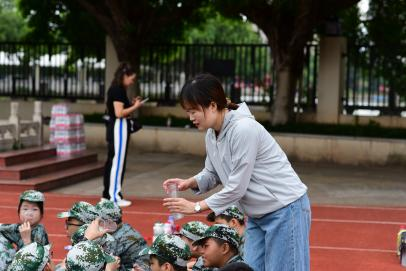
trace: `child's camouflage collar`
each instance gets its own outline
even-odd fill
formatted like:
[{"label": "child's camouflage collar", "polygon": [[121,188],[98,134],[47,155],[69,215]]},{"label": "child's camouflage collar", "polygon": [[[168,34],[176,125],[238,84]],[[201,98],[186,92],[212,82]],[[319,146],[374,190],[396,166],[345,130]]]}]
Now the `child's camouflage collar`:
[{"label": "child's camouflage collar", "polygon": [[139,254],[140,256],[147,255],[155,255],[169,262],[168,263],[182,267],[186,267],[187,263],[191,256],[190,248],[179,236],[173,235],[159,235],[154,242],[150,248],[146,248],[142,250]]},{"label": "child's camouflage collar", "polygon": [[25,200],[25,201],[36,202],[43,202],[45,201],[44,194],[39,191],[33,190],[27,190],[23,192],[22,192],[20,196],[20,201]]},{"label": "child's camouflage collar", "polygon": [[199,221],[192,221],[183,225],[179,233],[179,234],[184,236],[192,240],[193,241],[195,241],[203,237],[204,233],[208,228],[208,225],[205,224]]},{"label": "child's camouflage collar", "polygon": [[43,271],[43,270],[50,258],[50,245],[44,246],[43,246],[35,242],[25,246],[18,251],[15,256],[12,262],[8,268],[8,270],[15,271]]},{"label": "child's camouflage collar", "polygon": [[103,249],[92,241],[84,241],[75,245],[68,253],[66,259],[66,270],[79,271],[103,270],[105,263],[110,263],[115,261],[114,257],[104,252]]},{"label": "child's camouflage collar", "polygon": [[202,245],[208,237],[209,238],[215,238],[226,241],[232,245],[233,245],[237,250],[240,244],[241,240],[241,239],[237,232],[232,228],[226,225],[220,224],[214,224],[207,229],[203,237],[193,243],[193,245]]},{"label": "child's camouflage collar", "polygon": [[74,203],[70,210],[66,212],[62,212],[57,215],[58,218],[68,218],[70,217],[75,218],[79,220],[84,223],[88,224],[98,217],[98,213],[96,211],[94,206],[89,203],[82,201]]},{"label": "child's camouflage collar", "polygon": [[95,209],[100,215],[102,219],[110,219],[116,222],[120,221],[122,217],[122,211],[120,207],[115,203],[112,201],[104,199],[103,199],[95,205]]}]

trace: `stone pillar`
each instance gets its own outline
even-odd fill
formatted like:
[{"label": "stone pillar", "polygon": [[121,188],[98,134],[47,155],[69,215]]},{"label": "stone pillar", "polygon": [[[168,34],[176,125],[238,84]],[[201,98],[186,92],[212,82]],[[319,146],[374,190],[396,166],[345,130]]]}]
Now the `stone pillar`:
[{"label": "stone pillar", "polygon": [[42,146],[43,142],[43,125],[42,106],[42,102],[40,101],[35,101],[34,104],[34,108],[33,121],[39,123],[39,127],[37,133],[37,144],[38,146]]},{"label": "stone pillar", "polygon": [[338,123],[340,114],[342,113],[342,102],[343,90],[345,86],[345,64],[344,59],[346,52],[346,38],[342,37],[322,37],[320,41],[320,45],[319,68],[317,86],[317,95],[318,99],[317,110],[317,122],[322,123]]},{"label": "stone pillar", "polygon": [[114,77],[114,73],[117,68],[119,64],[119,62],[116,51],[110,37],[106,35],[106,51],[105,72],[105,99],[107,99],[107,91]]},{"label": "stone pillar", "polygon": [[10,112],[9,123],[13,124],[15,127],[15,135],[13,135],[16,142],[16,144],[20,144],[20,126],[19,107],[19,103],[17,102],[11,102],[10,105]]}]

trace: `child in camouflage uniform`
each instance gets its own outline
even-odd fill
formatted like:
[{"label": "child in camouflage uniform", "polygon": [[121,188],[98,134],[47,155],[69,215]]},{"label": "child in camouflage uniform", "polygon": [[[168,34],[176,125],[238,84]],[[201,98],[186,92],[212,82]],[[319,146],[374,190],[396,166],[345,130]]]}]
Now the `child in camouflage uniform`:
[{"label": "child in camouflage uniform", "polygon": [[147,248],[147,243],[140,233],[128,224],[122,222],[122,211],[120,207],[112,201],[103,199],[94,206],[101,219],[114,221],[118,226],[116,231],[110,233],[116,242],[108,242],[104,247],[106,251],[116,256],[120,257],[121,261],[120,271],[130,270],[135,263],[144,269],[149,267],[144,265],[148,258],[149,257],[140,257],[139,254],[143,249]]},{"label": "child in camouflage uniform", "polygon": [[203,264],[202,251],[200,246],[193,245],[193,242],[203,237],[204,233],[208,229],[208,225],[205,224],[199,221],[192,221],[183,225],[181,229],[178,234],[185,243],[190,247],[192,255],[192,259],[188,263],[188,270],[192,270],[199,271],[203,270],[207,271],[212,270],[209,268],[205,268]]},{"label": "child in camouflage uniform", "polygon": [[158,271],[162,270],[162,266],[166,265],[164,270],[173,271],[187,271],[187,263],[191,256],[190,248],[181,238],[175,235],[163,235],[158,236],[150,248],[146,248],[140,252],[140,255],[149,255],[150,259],[150,265],[151,271]]},{"label": "child in camouflage uniform", "polygon": [[39,224],[43,217],[44,211],[44,196],[41,192],[33,190],[26,190],[20,196],[20,201],[18,207],[18,212],[20,223],[16,224],[0,224],[0,270],[6,270],[7,266],[11,263],[15,253],[14,247],[15,245],[18,252],[22,247],[31,243],[35,242],[41,245],[49,245],[48,236],[43,225]]},{"label": "child in camouflage uniform", "polygon": [[50,257],[50,245],[43,246],[35,242],[25,246],[17,252],[12,262],[9,266],[7,270],[10,271],[53,271],[53,264]]},{"label": "child in camouflage uniform", "polygon": [[[98,217],[97,213],[94,206],[87,202],[83,201],[78,201],[80,202],[75,202],[72,206],[68,211],[57,214],[57,218],[66,218],[65,223],[65,227],[67,236],[71,241],[73,236],[80,228],[80,227],[84,225],[89,224]],[[64,259],[62,262],[56,266],[56,271],[62,271],[66,270],[65,261]],[[82,241],[81,239],[77,242]]]},{"label": "child in camouflage uniform", "polygon": [[215,224],[206,230],[203,237],[194,242],[194,245],[201,245],[203,248],[203,258],[205,267],[214,268],[220,268],[225,266],[231,263],[238,262],[243,262],[243,260],[240,256],[238,250],[240,243],[240,238],[237,232],[233,229],[228,226],[220,224]]},{"label": "child in camouflage uniform", "polygon": [[120,263],[119,257],[114,257],[104,252],[102,248],[91,240],[86,241],[82,241],[77,244],[68,252],[66,260],[66,270],[69,271],[112,271],[118,270]]},{"label": "child in camouflage uniform", "polygon": [[208,222],[214,222],[217,224],[222,224],[227,225],[232,228],[235,229],[241,238],[241,240],[239,248],[239,252],[241,257],[244,258],[245,228],[245,220],[244,215],[236,205],[233,205],[228,208],[222,213],[216,216],[214,212],[210,213],[207,217]]},{"label": "child in camouflage uniform", "polygon": [[94,206],[87,202],[83,201],[78,201],[80,202],[75,202],[72,206],[68,211],[57,214],[57,218],[66,218],[65,223],[65,227],[68,238],[70,238],[77,231],[79,227],[85,224],[89,224],[99,216]]}]

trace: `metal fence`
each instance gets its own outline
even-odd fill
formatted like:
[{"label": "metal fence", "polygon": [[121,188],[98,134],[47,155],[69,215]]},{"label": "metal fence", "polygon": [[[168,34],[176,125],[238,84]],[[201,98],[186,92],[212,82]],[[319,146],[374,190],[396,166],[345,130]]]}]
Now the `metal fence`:
[{"label": "metal fence", "polygon": [[0,96],[21,97],[56,98],[73,99],[83,99],[104,100],[104,78],[105,62],[104,57],[105,53],[104,46],[88,44],[84,45],[76,44],[52,43],[8,43],[2,42],[0,45]]},{"label": "metal fence", "polygon": [[[275,94],[275,73],[269,45],[259,44],[221,44],[217,45],[197,44],[149,44],[142,53],[139,78],[141,94],[153,101],[170,104],[176,103],[181,89],[186,80],[202,72],[211,72],[220,78],[229,97],[236,102],[244,101],[250,104],[271,105]],[[104,46],[56,43],[0,43],[0,96],[50,98],[83,99],[104,100],[105,51]],[[315,108],[316,104],[316,89],[318,54],[318,44],[309,44],[304,48],[305,58],[303,72],[297,87],[295,101],[302,109]]]},{"label": "metal fence", "polygon": [[399,74],[399,68],[391,67],[386,63],[384,59],[376,50],[373,46],[361,46],[348,47],[347,52],[346,81],[346,85],[345,92],[343,96],[343,106],[348,114],[352,114],[354,110],[362,109],[373,110],[379,110],[381,114],[397,114],[406,109],[406,90],[400,95],[402,86],[396,85],[392,82],[398,78],[393,76],[395,72],[402,76],[406,76],[406,64],[403,68],[404,72]]},{"label": "metal fence", "polygon": [[[201,72],[209,72],[217,76],[222,82],[227,95],[235,102],[243,101],[251,104],[270,105],[275,97],[275,74],[269,45],[241,44],[220,44],[216,45],[198,44],[167,44],[163,45],[149,45],[142,54],[140,74],[141,95],[150,97],[150,99],[164,103],[175,103],[182,87],[186,80]],[[298,85],[295,103],[304,108],[315,108],[318,53],[318,45],[310,44],[305,47],[305,63],[302,76]]]}]

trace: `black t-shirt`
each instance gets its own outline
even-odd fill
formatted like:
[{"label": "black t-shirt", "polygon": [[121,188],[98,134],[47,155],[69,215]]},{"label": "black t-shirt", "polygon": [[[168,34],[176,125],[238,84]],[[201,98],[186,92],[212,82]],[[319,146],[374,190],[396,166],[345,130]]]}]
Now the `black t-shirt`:
[{"label": "black t-shirt", "polygon": [[116,102],[120,102],[124,104],[124,109],[130,107],[131,105],[129,100],[127,96],[125,88],[118,86],[113,86],[109,88],[108,93],[106,107],[107,105],[108,114],[110,118],[111,121],[115,121],[116,118],[114,110],[114,106],[113,104],[116,100]]},{"label": "black t-shirt", "polygon": [[106,105],[109,117],[110,117],[109,121],[107,125],[106,138],[108,142],[113,142],[114,125],[116,118],[114,108],[114,102],[120,102],[124,104],[124,109],[130,107],[131,105],[129,100],[127,96],[125,88],[118,86],[113,86],[109,88],[107,95],[107,100]]}]

